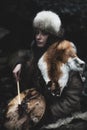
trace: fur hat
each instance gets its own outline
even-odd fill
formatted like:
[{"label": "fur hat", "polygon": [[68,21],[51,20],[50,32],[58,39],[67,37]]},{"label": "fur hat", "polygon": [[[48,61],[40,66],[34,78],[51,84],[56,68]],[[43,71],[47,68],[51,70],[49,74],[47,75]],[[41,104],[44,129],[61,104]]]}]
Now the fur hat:
[{"label": "fur hat", "polygon": [[39,29],[40,29],[48,33],[58,36],[58,34],[60,30],[61,25],[61,21],[58,15],[55,13],[51,11],[42,11],[38,13],[37,12],[36,16],[33,21],[33,27]]}]

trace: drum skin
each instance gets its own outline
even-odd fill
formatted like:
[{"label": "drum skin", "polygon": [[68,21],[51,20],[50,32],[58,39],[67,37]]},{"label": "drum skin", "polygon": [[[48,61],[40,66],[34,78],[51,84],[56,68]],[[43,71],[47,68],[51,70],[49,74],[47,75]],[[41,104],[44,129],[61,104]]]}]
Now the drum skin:
[{"label": "drum skin", "polygon": [[28,89],[20,93],[21,104],[18,103],[18,95],[9,102],[6,109],[6,115],[5,113],[6,120],[4,124],[5,127],[9,130],[29,130],[30,128],[35,126],[42,118],[45,112],[46,105],[44,97],[38,92],[37,92],[35,88],[31,88],[33,89]]}]

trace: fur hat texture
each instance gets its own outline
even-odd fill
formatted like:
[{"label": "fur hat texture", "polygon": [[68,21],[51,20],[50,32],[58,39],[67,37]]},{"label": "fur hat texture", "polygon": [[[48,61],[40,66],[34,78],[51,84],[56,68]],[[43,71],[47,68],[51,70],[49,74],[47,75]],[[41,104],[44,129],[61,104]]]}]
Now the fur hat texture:
[{"label": "fur hat texture", "polygon": [[61,21],[59,16],[55,13],[51,11],[42,11],[38,13],[37,12],[36,16],[33,21],[33,27],[44,31],[46,32],[57,36],[60,30],[61,25]]}]

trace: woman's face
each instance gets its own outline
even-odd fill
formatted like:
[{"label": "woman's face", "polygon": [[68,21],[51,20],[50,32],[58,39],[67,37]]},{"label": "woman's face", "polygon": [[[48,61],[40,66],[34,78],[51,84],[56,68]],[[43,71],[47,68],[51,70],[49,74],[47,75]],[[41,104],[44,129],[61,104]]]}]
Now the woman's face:
[{"label": "woman's face", "polygon": [[49,35],[48,34],[44,32],[39,30],[40,31],[36,31],[35,37],[37,46],[40,47],[44,47],[46,45],[47,41]]}]

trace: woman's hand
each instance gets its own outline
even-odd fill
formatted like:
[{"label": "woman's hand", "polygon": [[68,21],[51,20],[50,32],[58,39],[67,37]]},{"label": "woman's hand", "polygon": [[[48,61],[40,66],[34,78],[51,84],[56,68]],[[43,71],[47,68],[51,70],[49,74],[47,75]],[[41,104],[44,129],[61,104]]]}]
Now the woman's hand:
[{"label": "woman's hand", "polygon": [[13,70],[13,73],[17,81],[18,79],[19,81],[21,69],[22,65],[21,64],[17,64]]}]

